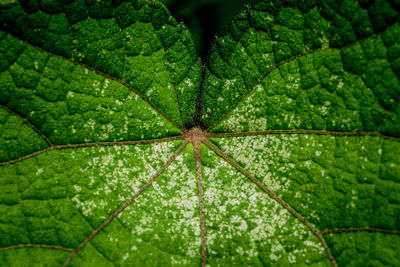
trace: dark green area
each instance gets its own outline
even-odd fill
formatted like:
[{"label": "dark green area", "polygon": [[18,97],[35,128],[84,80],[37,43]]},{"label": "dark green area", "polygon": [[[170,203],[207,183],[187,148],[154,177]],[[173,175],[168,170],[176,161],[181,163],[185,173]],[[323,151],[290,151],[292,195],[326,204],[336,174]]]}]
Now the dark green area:
[{"label": "dark green area", "polygon": [[196,48],[198,54],[201,58],[206,59],[209,49],[217,34],[223,30],[223,28],[233,20],[234,16],[238,14],[246,6],[255,4],[258,0],[193,0],[161,0],[168,8],[172,14],[178,21],[182,20],[189,29],[192,35]]},{"label": "dark green area", "polygon": [[395,267],[400,265],[400,237],[397,235],[392,235],[376,233],[360,232],[354,233],[345,233],[329,234],[325,236],[327,242],[332,248],[333,256],[337,259],[337,263],[341,266],[349,266],[353,267],[360,266],[372,266],[376,267],[391,266]]},{"label": "dark green area", "polygon": [[34,130],[23,122],[22,118],[14,114],[12,114],[7,110],[2,107],[0,109],[0,161],[6,161],[24,156],[43,149],[49,146],[42,137],[37,134]]},{"label": "dark green area", "polygon": [[14,266],[23,266],[40,267],[47,266],[45,267],[58,266],[62,266],[65,260],[68,256],[70,252],[66,251],[55,251],[51,249],[31,248],[22,248],[17,250],[8,250],[0,253],[0,263],[5,263],[6,262],[14,264]]},{"label": "dark green area", "polygon": [[[373,90],[377,85],[376,80],[379,72],[384,76],[382,66],[380,62],[369,64],[362,57],[369,59],[381,57],[382,49],[374,50],[369,47],[360,47],[360,43],[367,38],[382,33],[382,40],[385,46],[390,47],[390,51],[397,51],[398,39],[399,18],[399,10],[395,3],[380,1],[371,2],[343,1],[296,2],[284,1],[263,1],[248,10],[243,11],[235,18],[230,27],[223,32],[212,46],[203,85],[202,104],[203,117],[207,118],[212,126],[262,75],[280,65],[289,61],[302,60],[304,54],[319,50],[343,49],[349,46],[353,47],[354,51],[340,56],[345,70],[366,78],[365,85]],[[385,90],[385,94],[390,96],[386,102],[392,97],[391,104],[388,109],[397,112],[398,81],[400,74],[398,53],[388,51],[384,57],[388,62],[394,74],[396,85]],[[315,78],[311,76],[302,81],[306,89],[316,82]],[[391,25],[395,33],[383,34]],[[306,63],[302,68],[312,68],[313,64]],[[324,72],[317,78],[324,81]],[[333,64],[327,65],[328,69],[337,67]],[[280,90],[284,90],[286,85],[281,83]],[[321,96],[315,92],[315,101]],[[293,81],[285,79],[285,83],[290,83]],[[377,90],[384,90],[379,85]],[[394,115],[397,122],[399,115]],[[292,72],[284,69],[282,72]],[[287,103],[280,103],[281,107]],[[275,89],[272,94],[278,93]]]}]

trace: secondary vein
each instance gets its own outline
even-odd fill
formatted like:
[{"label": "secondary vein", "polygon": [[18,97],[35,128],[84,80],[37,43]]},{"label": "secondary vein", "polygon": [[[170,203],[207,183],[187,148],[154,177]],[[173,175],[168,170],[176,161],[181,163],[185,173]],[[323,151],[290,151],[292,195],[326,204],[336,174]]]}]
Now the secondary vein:
[{"label": "secondary vein", "polygon": [[23,116],[4,105],[0,105],[3,109],[22,120],[22,121],[36,132],[48,145],[53,146],[53,144],[47,136],[38,128],[25,118]]},{"label": "secondary vein", "polygon": [[4,251],[9,250],[23,248],[36,248],[53,249],[67,251],[71,252],[74,250],[71,248],[67,248],[60,246],[53,245],[39,244],[18,244],[20,245],[16,245],[5,247],[0,248],[0,251]]},{"label": "secondary vein", "polygon": [[396,230],[387,229],[375,228],[364,227],[361,227],[357,228],[347,228],[329,229],[321,231],[321,234],[340,233],[359,232],[372,232],[379,233],[396,235],[400,235],[400,231]]},{"label": "secondary vein", "polygon": [[211,149],[220,156],[232,166],[244,175],[251,181],[256,184],[256,185],[287,210],[296,218],[306,225],[317,237],[322,245],[330,261],[334,267],[337,267],[337,264],[326,243],[320,231],[310,223],[307,219],[302,216],[279,197],[274,192],[269,189],[257,179],[253,176],[221,150],[217,146],[207,139],[206,138],[203,142]]},{"label": "secondary vein", "polygon": [[0,166],[4,166],[17,163],[24,160],[46,153],[53,150],[58,150],[78,148],[88,147],[111,146],[131,145],[144,144],[159,143],[171,141],[176,140],[180,140],[184,139],[184,135],[178,135],[180,136],[169,137],[157,139],[144,140],[132,141],[128,141],[106,142],[100,142],[90,143],[76,144],[58,145],[49,147],[44,149],[22,157],[12,160],[5,162],[0,162]]},{"label": "secondary vein", "polygon": [[325,48],[320,48],[303,52],[277,63],[264,72],[258,79],[245,90],[243,94],[239,96],[239,97],[227,110],[220,118],[218,118],[216,122],[210,126],[207,130],[210,131],[214,128],[232,111],[255,86],[259,84],[275,69],[298,58],[321,51],[334,50],[341,51],[345,49],[353,46],[361,42],[361,41],[371,39],[376,37],[376,34],[371,35],[371,36],[358,40],[340,48],[329,47]]},{"label": "secondary vein", "polygon": [[228,137],[253,136],[261,135],[278,134],[311,134],[319,135],[342,136],[374,136],[389,140],[396,141],[400,141],[400,137],[394,137],[385,135],[378,132],[343,132],[333,131],[317,130],[313,130],[296,129],[292,130],[277,130],[255,131],[246,132],[230,133],[210,133],[208,137],[221,137],[219,138]]},{"label": "secondary vein", "polygon": [[167,161],[147,183],[142,187],[127,201],[116,211],[104,222],[87,237],[78,247],[74,249],[62,267],[66,267],[72,259],[87,243],[103,229],[117,216],[126,208],[143,192],[153,183],[156,179],[170,164],[183,149],[187,143],[185,140]]},{"label": "secondary vein", "polygon": [[92,71],[104,77],[115,81],[123,85],[136,94],[146,102],[159,113],[163,116],[171,123],[176,127],[182,131],[185,131],[182,127],[177,124],[159,108],[155,105],[146,97],[141,93],[135,89],[125,81],[96,69],[93,67],[81,62],[74,60],[74,59],[55,54],[49,51],[45,50],[40,47],[34,45],[24,40],[25,45],[29,46],[44,52],[52,56],[60,58],[67,61],[71,62],[76,65],[78,65],[91,70]]}]

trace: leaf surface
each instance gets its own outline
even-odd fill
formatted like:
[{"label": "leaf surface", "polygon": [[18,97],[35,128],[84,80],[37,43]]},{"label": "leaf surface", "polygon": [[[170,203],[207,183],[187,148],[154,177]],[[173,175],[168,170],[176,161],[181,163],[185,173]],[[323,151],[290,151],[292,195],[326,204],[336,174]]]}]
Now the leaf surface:
[{"label": "leaf surface", "polygon": [[215,40],[205,66],[198,60],[188,28],[174,20],[162,4],[152,1],[0,1],[0,169],[0,266],[130,266],[135,265],[196,266],[293,266],[394,266],[398,265],[400,226],[400,57],[398,4],[390,1],[312,1],[301,3],[289,1],[262,1],[238,14]]}]

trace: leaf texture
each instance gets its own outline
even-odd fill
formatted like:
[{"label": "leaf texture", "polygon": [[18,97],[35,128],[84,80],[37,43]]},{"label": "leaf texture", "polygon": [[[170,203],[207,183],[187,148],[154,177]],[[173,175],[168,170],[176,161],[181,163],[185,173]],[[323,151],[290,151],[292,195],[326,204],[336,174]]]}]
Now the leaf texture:
[{"label": "leaf texture", "polygon": [[189,30],[174,19],[163,5],[155,1],[55,1],[13,1],[0,1],[0,266],[7,266],[314,266],[399,266],[400,218],[400,48],[399,4],[394,1],[262,1],[238,14],[215,40],[205,65],[197,58]]}]

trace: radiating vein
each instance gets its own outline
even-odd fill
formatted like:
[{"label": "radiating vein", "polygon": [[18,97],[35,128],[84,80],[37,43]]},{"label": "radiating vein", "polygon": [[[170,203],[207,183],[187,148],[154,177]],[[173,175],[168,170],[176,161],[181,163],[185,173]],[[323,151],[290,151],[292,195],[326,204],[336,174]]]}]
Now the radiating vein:
[{"label": "radiating vein", "polygon": [[204,203],[204,192],[203,188],[202,171],[201,164],[200,147],[200,143],[197,142],[193,144],[194,146],[194,153],[196,164],[196,173],[198,189],[199,202],[200,210],[200,219],[201,235],[202,241],[201,239],[202,249],[201,248],[202,253],[201,255],[202,261],[202,267],[206,266],[206,237],[205,224]]},{"label": "radiating vein", "polygon": [[387,112],[386,116],[385,117],[382,121],[380,125],[378,126],[377,131],[380,131],[386,121],[387,122],[389,120],[391,115],[393,111],[395,111],[397,107],[400,104],[397,102],[395,102],[392,106]]},{"label": "radiating vein", "polygon": [[319,135],[342,136],[376,136],[385,139],[400,142],[400,137],[394,137],[385,135],[378,132],[343,132],[333,131],[313,130],[309,130],[298,129],[294,130],[278,130],[256,131],[245,132],[233,133],[213,133],[209,134],[209,137],[229,137],[252,136],[262,135],[275,134],[311,134]]},{"label": "radiating vein", "polygon": [[71,248],[67,248],[60,246],[53,245],[39,244],[18,244],[20,245],[16,245],[5,247],[0,248],[0,251],[4,251],[9,250],[23,248],[36,248],[53,249],[67,251],[71,252],[74,250]]},{"label": "radiating vein", "polygon": [[396,235],[400,235],[400,231],[396,230],[387,229],[375,228],[363,227],[359,227],[361,228],[347,228],[329,229],[321,231],[321,234],[339,233],[356,232],[371,232],[389,234]]},{"label": "radiating vein", "polygon": [[[328,50],[326,49],[315,49],[317,50],[313,50],[301,53],[292,57],[282,61],[274,65],[265,72],[249,87],[245,90],[245,91],[230,107],[213,125],[208,128],[208,131],[210,131],[214,128],[232,111],[243,99],[246,95],[250,93],[252,89],[264,80],[270,72],[271,72],[275,69],[284,64],[294,60],[302,56],[303,56],[320,51],[324,50]],[[327,48],[330,49],[332,48]]]},{"label": "radiating vein", "polygon": [[183,135],[178,136],[156,139],[132,141],[103,142],[87,143],[79,144],[74,144],[60,145],[52,146],[47,148],[33,153],[16,159],[5,162],[0,162],[0,166],[3,166],[17,163],[18,162],[49,152],[53,150],[58,150],[78,148],[89,147],[110,146],[133,145],[142,144],[159,143],[171,141],[176,140],[184,139]]},{"label": "radiating vein", "polygon": [[356,41],[349,44],[343,47],[339,48],[327,47],[329,48],[320,48],[303,52],[289,58],[278,63],[277,63],[271,67],[265,72],[252,84],[247,88],[244,92],[227,110],[213,125],[208,128],[208,131],[210,131],[218,125],[236,106],[242,101],[245,96],[251,92],[253,88],[259,84],[275,69],[300,57],[301,57],[321,51],[332,50],[336,50],[341,51],[345,49],[355,45],[365,40],[371,39],[376,37],[376,34],[374,34],[370,36]]},{"label": "radiating vein", "polygon": [[142,187],[127,201],[116,211],[102,224],[89,235],[77,248],[75,248],[64,264],[63,267],[67,266],[72,259],[85,245],[105,227],[117,216],[126,208],[144,191],[152,184],[155,180],[170,164],[177,156],[183,149],[187,143],[185,140],[167,161],[147,183]]},{"label": "radiating vein", "polygon": [[276,201],[292,214],[295,217],[307,226],[317,237],[320,241],[327,255],[333,266],[337,267],[337,264],[326,243],[320,231],[310,223],[307,219],[302,216],[279,197],[274,192],[269,189],[257,179],[248,172],[221,150],[214,144],[207,139],[202,141],[211,149],[220,156],[231,165],[239,171],[266,193],[273,199]]},{"label": "radiating vein", "polygon": [[11,114],[19,118],[20,119],[27,125],[37,133],[48,145],[53,146],[52,142],[49,139],[42,131],[26,119],[16,112],[10,109],[6,106],[2,105],[0,105],[2,108]]},{"label": "radiating vein", "polygon": [[115,81],[123,85],[136,94],[141,98],[159,113],[163,116],[171,123],[176,127],[182,131],[183,131],[183,128],[177,124],[167,115],[159,108],[155,105],[146,97],[141,93],[135,89],[125,81],[96,69],[84,63],[75,60],[71,58],[67,58],[63,56],[58,55],[43,49],[40,47],[34,45],[26,41],[23,41],[26,45],[34,48],[44,52],[52,56],[60,58],[67,61],[71,62],[76,65],[81,66],[90,70],[104,77]]}]

